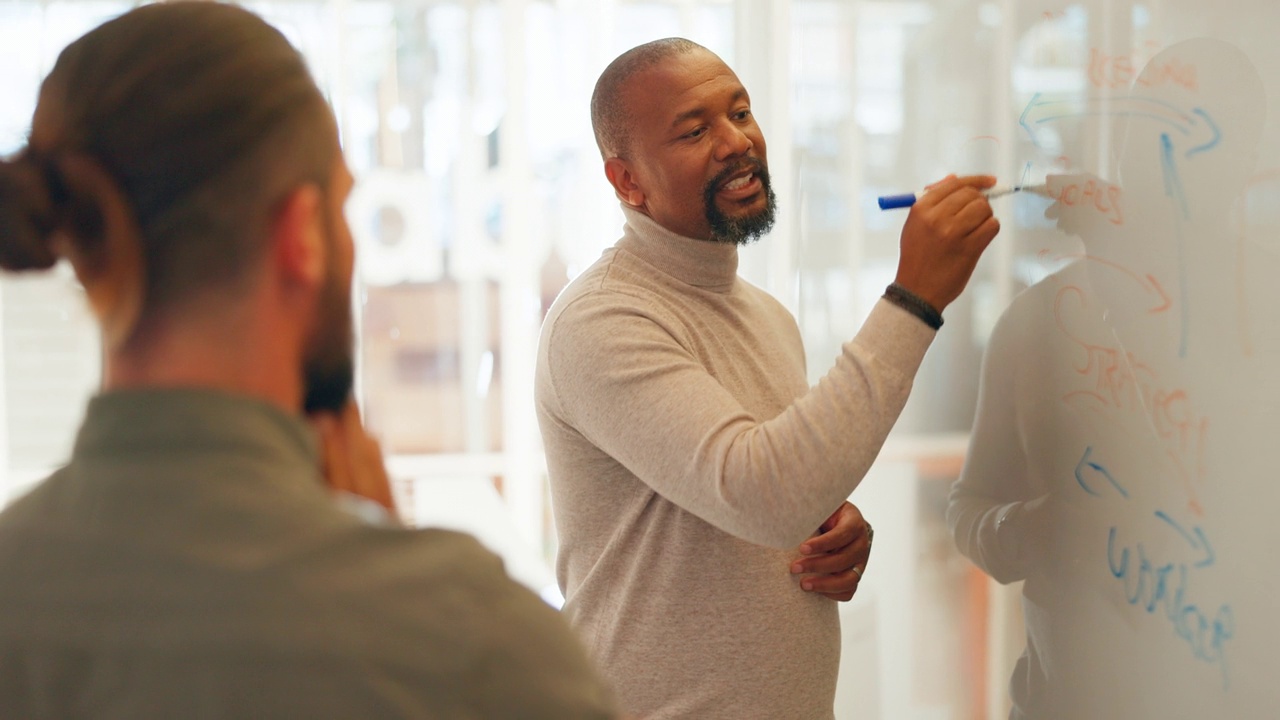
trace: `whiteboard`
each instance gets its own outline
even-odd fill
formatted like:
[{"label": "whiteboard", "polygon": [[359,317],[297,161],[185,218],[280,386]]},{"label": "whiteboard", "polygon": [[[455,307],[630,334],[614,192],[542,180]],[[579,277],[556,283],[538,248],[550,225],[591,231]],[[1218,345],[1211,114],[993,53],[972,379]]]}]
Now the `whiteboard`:
[{"label": "whiteboard", "polygon": [[1042,196],[1019,196],[1015,223],[1017,270],[1025,287],[1005,309],[987,343],[977,412],[965,469],[953,489],[948,518],[960,550],[1001,582],[1021,581],[1029,648],[1010,683],[1015,705],[1036,718],[1255,718],[1280,716],[1280,541],[1280,153],[1280,128],[1271,109],[1280,99],[1280,5],[1273,1],[1020,3],[1011,19],[1016,46],[1010,71],[1013,173],[1026,183],[1046,183]]}]

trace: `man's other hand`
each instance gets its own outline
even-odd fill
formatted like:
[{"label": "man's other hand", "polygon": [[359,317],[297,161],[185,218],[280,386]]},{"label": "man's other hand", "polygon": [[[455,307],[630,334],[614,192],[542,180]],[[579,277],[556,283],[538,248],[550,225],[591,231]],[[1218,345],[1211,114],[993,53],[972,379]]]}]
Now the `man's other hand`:
[{"label": "man's other hand", "polygon": [[848,601],[853,597],[865,572],[871,548],[873,532],[857,507],[846,501],[823,523],[816,534],[800,546],[799,551],[803,557],[794,561],[791,567],[792,574],[803,575],[800,586],[806,591],[816,593],[837,601]]},{"label": "man's other hand", "polygon": [[396,517],[396,511],[388,476],[379,444],[364,430],[356,403],[350,400],[340,413],[319,412],[308,417],[319,436],[321,447],[322,471],[327,486],[333,493],[347,493],[372,501],[388,511],[390,517]]}]

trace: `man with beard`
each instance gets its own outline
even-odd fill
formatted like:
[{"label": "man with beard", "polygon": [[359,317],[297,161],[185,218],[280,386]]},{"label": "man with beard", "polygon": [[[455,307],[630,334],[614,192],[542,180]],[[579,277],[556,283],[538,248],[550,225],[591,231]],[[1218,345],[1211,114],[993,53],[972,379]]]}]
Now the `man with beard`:
[{"label": "man with beard", "polygon": [[605,169],[626,217],[622,239],[562,292],[543,323],[536,380],[537,408],[546,450],[561,550],[557,569],[568,615],[627,710],[650,720],[677,718],[832,718],[840,645],[836,603],[851,596],[866,568],[872,533],[855,508],[844,502],[865,474],[904,405],[913,377],[941,322],[940,312],[959,295],[998,225],[982,192],[994,178],[946,178],[916,203],[905,224],[896,281],[819,385],[808,388],[799,329],[781,303],[737,277],[738,247],[766,233],[775,219],[763,135],[752,116],[748,94],[733,72],[714,54],[687,40],[668,38],[621,54],[601,75],[592,97],[592,118]]},{"label": "man with beard", "polygon": [[295,48],[256,15],[229,5],[196,2],[145,5],[95,29],[66,48],[42,86],[27,148],[0,164],[0,266],[10,270],[39,269],[69,259],[102,326],[105,363],[102,392],[91,400],[69,463],[0,514],[0,716],[16,718],[613,718],[613,703],[566,624],[549,606],[505,576],[498,559],[464,535],[369,524],[337,507],[325,487],[317,438],[304,419],[303,406],[320,414],[324,461],[331,486],[391,506],[382,460],[351,407],[352,327],[349,305],[354,247],[341,209],[353,183],[340,153],[334,119]]}]

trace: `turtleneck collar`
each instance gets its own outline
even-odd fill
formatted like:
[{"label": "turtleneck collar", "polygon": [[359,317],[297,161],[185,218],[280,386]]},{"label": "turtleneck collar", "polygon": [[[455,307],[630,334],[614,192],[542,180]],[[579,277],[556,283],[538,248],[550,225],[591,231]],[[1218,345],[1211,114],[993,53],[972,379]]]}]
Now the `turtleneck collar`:
[{"label": "turtleneck collar", "polygon": [[717,292],[729,292],[737,279],[738,251],[737,245],[683,237],[667,229],[648,216],[626,205],[621,204],[626,219],[623,236],[616,247],[633,255],[662,272],[688,285]]}]

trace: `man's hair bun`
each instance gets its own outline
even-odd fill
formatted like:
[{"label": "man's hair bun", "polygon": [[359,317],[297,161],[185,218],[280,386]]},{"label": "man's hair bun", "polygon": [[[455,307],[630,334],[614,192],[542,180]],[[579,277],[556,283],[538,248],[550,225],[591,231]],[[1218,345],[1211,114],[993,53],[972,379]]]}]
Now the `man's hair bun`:
[{"label": "man's hair bun", "polygon": [[51,239],[56,227],[56,208],[47,174],[39,164],[26,157],[21,156],[13,160],[0,160],[0,268],[12,271],[50,268],[56,263],[58,256],[52,246]]}]

